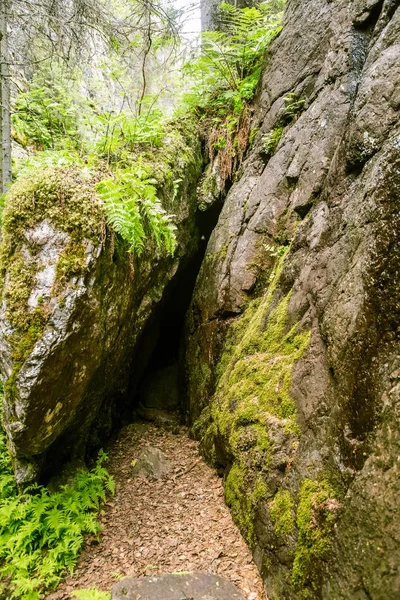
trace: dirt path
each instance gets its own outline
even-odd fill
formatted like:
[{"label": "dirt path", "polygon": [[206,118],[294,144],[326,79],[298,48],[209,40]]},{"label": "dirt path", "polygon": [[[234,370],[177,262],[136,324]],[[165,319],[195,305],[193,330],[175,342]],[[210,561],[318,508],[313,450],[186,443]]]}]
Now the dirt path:
[{"label": "dirt path", "polygon": [[[107,590],[122,576],[138,576],[196,570],[218,574],[232,581],[244,594],[246,600],[265,600],[261,580],[247,548],[224,503],[221,481],[199,456],[196,442],[189,439],[183,430],[176,435],[150,425],[140,433],[137,426],[132,425],[123,429],[119,439],[110,451],[109,471],[114,475],[117,485],[116,495],[107,503],[101,519],[103,530],[100,545],[95,541],[89,542],[83,552],[73,576],[67,578],[54,593],[48,596],[48,600],[69,600],[71,590],[90,587]],[[132,463],[144,448],[149,446],[159,448],[170,459],[172,466],[171,473],[161,480],[132,478]]]}]

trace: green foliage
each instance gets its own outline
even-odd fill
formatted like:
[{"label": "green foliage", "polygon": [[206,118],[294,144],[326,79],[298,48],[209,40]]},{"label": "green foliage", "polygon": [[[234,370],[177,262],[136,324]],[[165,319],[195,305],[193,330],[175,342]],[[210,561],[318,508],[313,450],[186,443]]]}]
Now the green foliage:
[{"label": "green foliage", "polygon": [[337,512],[340,505],[336,497],[336,492],[327,481],[315,481],[308,479],[303,481],[300,491],[297,515],[298,538],[292,572],[292,585],[302,599],[309,596],[307,588],[317,589],[320,582],[322,561],[328,556],[330,548],[330,536],[337,518]]},{"label": "green foliage", "polygon": [[102,132],[96,144],[95,150],[98,155],[107,157],[108,161],[114,161],[126,157],[127,153],[138,151],[138,147],[152,146],[159,147],[165,134],[165,117],[162,111],[158,108],[153,106],[154,100],[150,97],[146,97],[142,102],[142,111],[138,116],[131,113],[122,112],[117,115],[104,113],[98,117],[98,121],[102,123]]},{"label": "green foliage", "polygon": [[269,505],[269,511],[276,535],[287,536],[292,532],[294,525],[294,504],[290,492],[287,490],[279,490],[276,494],[273,500]]},{"label": "green foliage", "polygon": [[77,125],[78,119],[78,107],[66,82],[56,77],[43,76],[38,72],[27,86],[26,91],[20,92],[15,101],[13,108],[12,120],[14,139],[24,147],[29,146],[36,150],[55,149],[65,146],[67,141],[73,148],[79,144],[80,138]]},{"label": "green foliage", "polygon": [[176,247],[175,227],[172,222],[172,217],[165,212],[157,195],[156,180],[151,177],[151,169],[140,162],[126,169],[117,169],[113,177],[100,182],[97,187],[98,192],[102,200],[108,222],[122,237],[129,245],[129,251],[136,252],[139,256],[143,251],[146,237],[154,238],[158,251],[164,249],[172,255]]},{"label": "green foliage", "polygon": [[186,100],[196,105],[209,109],[211,106],[216,114],[224,115],[228,112],[240,114],[246,102],[251,101],[258,83],[264,54],[269,45],[281,30],[281,6],[278,8],[279,12],[271,11],[271,2],[264,2],[257,7],[240,9],[226,3],[221,4],[220,17],[223,24],[223,30],[202,33],[201,52],[197,60],[186,67],[189,74],[196,78],[197,83]]},{"label": "green foliage", "polygon": [[230,180],[242,161],[252,137],[250,105],[253,99],[260,77],[263,58],[268,47],[281,30],[282,12],[283,2],[269,2],[261,3],[258,7],[239,9],[230,4],[222,3],[220,11],[220,19],[222,23],[222,30],[202,33],[201,51],[197,59],[187,65],[186,70],[195,82],[190,93],[186,95],[185,100],[188,105],[198,107],[203,111],[204,122],[208,144],[208,149],[211,163],[218,160],[218,171],[222,190],[226,181]]},{"label": "green foliage", "polygon": [[[85,533],[98,534],[101,529],[95,517],[101,502],[105,501],[107,492],[114,494],[115,483],[102,464],[108,459],[104,453],[100,452],[96,466],[92,471],[79,473],[72,484],[64,487],[57,493],[50,495],[46,487],[34,486],[19,495],[16,488],[4,431],[0,425],[0,578],[9,578],[9,598],[24,600],[36,600],[43,597],[42,590],[56,585],[66,570],[72,571],[82,547]],[[1,414],[2,395],[0,395],[0,412]],[[99,596],[99,600],[106,599],[106,596]]]},{"label": "green foliage", "polygon": [[47,168],[63,168],[71,166],[84,165],[79,155],[76,151],[63,149],[64,150],[46,150],[37,152],[22,160],[16,162],[13,176],[15,180],[24,178]]},{"label": "green foliage", "polygon": [[284,104],[285,102],[283,117],[282,116],[283,121],[290,122],[294,120],[304,111],[305,107],[305,101],[299,98],[296,93],[289,93],[284,99]]},{"label": "green foliage", "polygon": [[287,246],[284,246],[284,245],[276,247],[270,244],[265,243],[264,242],[263,247],[268,253],[271,257],[275,258],[279,258],[285,255],[287,251]]},{"label": "green foliage", "polygon": [[270,132],[264,135],[262,139],[265,153],[269,156],[272,156],[275,152],[283,134],[285,126],[296,120],[305,108],[305,101],[301,99],[295,93],[291,93],[286,97],[284,99],[284,107],[276,125]]},{"label": "green foliage", "polygon": [[89,589],[84,589],[71,592],[72,596],[73,596],[79,600],[111,600],[111,594],[94,588]]},{"label": "green foliage", "polygon": [[8,498],[16,495],[16,488],[15,481],[12,470],[11,460],[7,446],[5,433],[1,425],[3,394],[2,384],[0,382],[0,504]]},{"label": "green foliage", "polygon": [[[79,473],[73,484],[62,487],[60,492],[50,495],[46,487],[34,486],[20,494],[16,493],[15,488],[0,500],[0,576],[10,578],[10,597],[25,600],[35,600],[41,598],[43,589],[56,586],[65,570],[72,572],[83,544],[85,532],[97,535],[101,530],[96,518],[96,513],[99,509],[100,503],[106,500],[106,492],[114,493],[115,486],[112,478],[102,464],[108,457],[101,451],[96,466],[92,471]],[[6,469],[0,473],[0,481],[6,480],[10,475],[9,465]]]},{"label": "green foliage", "polygon": [[270,132],[263,137],[263,141],[264,149],[267,155],[272,156],[276,149],[282,136],[284,130],[283,126],[279,126],[275,128]]}]

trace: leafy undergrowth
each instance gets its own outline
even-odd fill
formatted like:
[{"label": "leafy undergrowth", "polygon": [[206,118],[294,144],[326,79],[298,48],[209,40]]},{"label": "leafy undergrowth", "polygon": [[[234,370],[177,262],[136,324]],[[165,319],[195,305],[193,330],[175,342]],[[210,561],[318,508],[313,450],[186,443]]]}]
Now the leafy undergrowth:
[{"label": "leafy undergrowth", "polygon": [[203,32],[200,56],[185,67],[196,83],[185,99],[187,104],[201,110],[210,163],[218,164],[219,186],[221,192],[239,168],[252,138],[252,104],[261,76],[263,60],[270,45],[282,30],[284,0],[270,0],[255,7],[240,9],[223,2],[219,8],[220,31]]},{"label": "leafy undergrowth", "polygon": [[102,464],[108,459],[104,453],[100,452],[96,465],[91,471],[79,473],[73,483],[62,487],[60,492],[52,494],[43,486],[33,486],[22,493],[17,492],[6,445],[4,432],[0,429],[0,577],[9,597],[24,600],[37,600],[43,597],[43,589],[56,587],[66,570],[72,572],[84,542],[84,534],[89,533],[97,536],[101,530],[96,518],[101,502],[105,502],[107,492],[114,493],[114,481]]}]

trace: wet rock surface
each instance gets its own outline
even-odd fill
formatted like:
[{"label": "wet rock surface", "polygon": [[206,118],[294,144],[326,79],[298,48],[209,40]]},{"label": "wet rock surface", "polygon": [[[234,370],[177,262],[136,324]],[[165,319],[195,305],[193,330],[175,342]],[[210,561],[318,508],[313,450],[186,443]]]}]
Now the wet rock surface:
[{"label": "wet rock surface", "polygon": [[[25,484],[38,479],[45,481],[57,471],[65,460],[72,460],[100,447],[119,423],[135,392],[135,387],[145,368],[151,349],[139,349],[144,330],[167,293],[168,285],[197,251],[200,237],[196,220],[197,204],[196,185],[202,171],[203,158],[196,128],[188,125],[183,134],[175,133],[174,141],[165,141],[162,160],[176,173],[184,171],[185,179],[177,195],[168,181],[160,181],[160,191],[166,210],[175,215],[178,244],[174,257],[158,254],[148,240],[149,250],[141,257],[130,255],[122,240],[108,228],[94,187],[103,174],[95,174],[90,181],[82,175],[79,169],[45,170],[14,186],[6,209],[1,249],[3,274],[3,299],[0,313],[0,365],[5,384],[4,425],[8,436],[18,483]],[[178,144],[179,152],[169,149],[169,144]],[[162,161],[158,174],[162,173]]]},{"label": "wet rock surface", "polygon": [[127,578],[116,584],[112,590],[112,600],[135,600],[139,597],[142,600],[182,600],[182,598],[189,600],[244,600],[242,594],[229,582],[218,576],[199,573],[191,573],[187,574],[175,574],[158,577],[138,578],[139,579]]},{"label": "wet rock surface", "polygon": [[[226,475],[226,498],[262,572],[269,600],[310,598],[336,600],[353,599],[396,600],[400,593],[400,530],[395,508],[400,502],[398,463],[400,429],[398,425],[399,289],[400,238],[399,233],[400,143],[398,67],[400,63],[400,9],[398,1],[290,1],[287,6],[285,27],[267,58],[258,109],[260,129],[240,179],[230,190],[217,226],[209,242],[186,323],[187,409],[207,459]],[[264,139],[276,127],[287,103],[299,101],[297,116],[285,127],[274,156],[265,156]],[[291,371],[268,388],[278,366],[287,364],[293,332],[311,334],[305,352],[293,360]],[[274,338],[278,326],[288,342],[284,349]]]}]

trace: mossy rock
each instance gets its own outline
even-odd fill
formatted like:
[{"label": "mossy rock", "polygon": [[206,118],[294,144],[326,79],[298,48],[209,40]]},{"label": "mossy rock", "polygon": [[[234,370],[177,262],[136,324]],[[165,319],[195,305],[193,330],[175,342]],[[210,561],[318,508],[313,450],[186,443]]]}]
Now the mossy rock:
[{"label": "mossy rock", "polygon": [[45,478],[57,471],[63,460],[78,458],[92,448],[98,448],[111,431],[117,417],[129,402],[126,392],[131,374],[131,364],[145,326],[162,298],[167,285],[179,269],[196,252],[199,239],[195,217],[198,206],[195,191],[204,164],[194,118],[189,117],[169,127],[161,147],[143,154],[142,159],[152,166],[158,183],[159,195],[168,211],[175,215],[178,245],[174,257],[156,251],[151,239],[142,257],[132,256],[122,239],[109,229],[96,190],[97,182],[109,175],[105,170],[76,167],[43,169],[17,182],[7,195],[3,218],[0,264],[3,285],[2,294],[0,345],[0,364],[5,383],[4,421],[18,482],[22,484],[40,477]]}]

